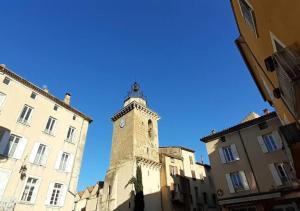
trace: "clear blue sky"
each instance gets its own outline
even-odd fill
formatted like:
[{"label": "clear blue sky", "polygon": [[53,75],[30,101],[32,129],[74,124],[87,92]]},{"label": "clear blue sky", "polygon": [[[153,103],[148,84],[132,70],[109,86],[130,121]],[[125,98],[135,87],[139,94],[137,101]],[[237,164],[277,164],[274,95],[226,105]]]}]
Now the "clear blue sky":
[{"label": "clear blue sky", "polygon": [[1,30],[0,63],[4,63],[10,68],[27,79],[40,86],[47,85],[51,93],[58,97],[63,98],[65,92],[72,92],[72,105],[87,114],[93,117],[94,121],[90,126],[83,159],[78,189],[80,190],[89,185],[95,184],[97,180],[103,180],[108,166],[111,146],[112,124],[110,117],[122,107],[123,100],[133,81],[138,80],[148,100],[149,106],[162,117],[159,124],[159,140],[161,146],[172,145],[181,145],[195,149],[198,161],[202,154],[208,163],[205,146],[199,141],[200,137],[207,135],[213,128],[220,130],[237,123],[250,111],[261,112],[267,105],[262,99],[234,43],[238,35],[229,0],[125,0],[87,0],[83,1],[35,0],[24,1],[1,1]]}]

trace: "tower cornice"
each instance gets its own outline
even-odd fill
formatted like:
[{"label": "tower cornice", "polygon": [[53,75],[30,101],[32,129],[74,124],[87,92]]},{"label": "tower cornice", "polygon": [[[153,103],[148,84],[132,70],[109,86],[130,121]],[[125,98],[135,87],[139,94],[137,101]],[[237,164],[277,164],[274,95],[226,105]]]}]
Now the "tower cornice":
[{"label": "tower cornice", "polygon": [[140,110],[154,117],[158,120],[160,119],[159,115],[148,108],[135,101],[132,102],[123,108],[118,112],[111,118],[112,121],[116,121],[117,120],[126,114],[130,112],[130,111],[135,109]]}]

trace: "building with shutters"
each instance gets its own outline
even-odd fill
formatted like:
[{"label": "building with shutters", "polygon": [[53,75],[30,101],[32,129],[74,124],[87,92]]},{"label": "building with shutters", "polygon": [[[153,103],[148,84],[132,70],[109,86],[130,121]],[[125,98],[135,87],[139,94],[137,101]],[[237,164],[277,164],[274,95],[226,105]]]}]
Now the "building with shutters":
[{"label": "building with shutters", "polygon": [[297,181],[295,171],[289,160],[286,150],[286,141],[279,130],[281,123],[275,112],[267,113],[260,117],[256,114],[251,113],[244,121],[237,125],[218,132],[213,131],[213,133],[201,139],[206,145],[207,150],[211,166],[211,173],[216,189],[218,201],[223,210],[230,210],[234,211],[241,210],[249,211],[270,210],[288,210],[295,211],[300,208],[299,187],[299,181]]},{"label": "building with shutters", "polygon": [[291,159],[296,170],[297,176],[300,179],[300,67],[300,29],[299,24],[300,12],[300,2],[297,0],[281,1],[265,0],[231,0],[232,8],[240,35],[236,40],[236,44],[246,65],[264,100],[268,102],[275,107],[278,117],[281,121],[282,125],[280,129],[287,142],[290,149]]},{"label": "building with shutters", "polygon": [[181,211],[217,211],[216,196],[213,183],[211,178],[210,171],[211,169],[209,165],[197,162],[196,163],[194,150],[178,146],[173,146],[171,147],[159,147],[160,157],[160,161],[162,165],[161,170],[161,182],[162,206],[164,211],[174,211],[172,210]]},{"label": "building with shutters", "polygon": [[70,106],[70,94],[66,94],[64,100],[60,100],[49,93],[47,89],[42,89],[38,87],[11,71],[2,64],[0,67],[0,210],[31,211],[54,210],[58,209],[68,211],[73,209],[74,201],[81,164],[82,156],[89,124],[92,120],[88,116]]}]

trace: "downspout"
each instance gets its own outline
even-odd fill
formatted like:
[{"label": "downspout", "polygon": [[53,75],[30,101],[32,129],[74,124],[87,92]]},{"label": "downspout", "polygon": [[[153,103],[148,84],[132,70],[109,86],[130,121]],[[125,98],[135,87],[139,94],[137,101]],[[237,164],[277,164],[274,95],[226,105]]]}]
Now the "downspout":
[{"label": "downspout", "polygon": [[256,186],[258,192],[260,192],[260,190],[259,186],[257,182],[257,179],[255,173],[253,169],[253,167],[250,160],[248,153],[245,146],[244,141],[241,134],[240,130],[238,130],[238,133],[242,144],[246,155],[247,160],[249,164],[251,170],[253,174],[254,179]]}]

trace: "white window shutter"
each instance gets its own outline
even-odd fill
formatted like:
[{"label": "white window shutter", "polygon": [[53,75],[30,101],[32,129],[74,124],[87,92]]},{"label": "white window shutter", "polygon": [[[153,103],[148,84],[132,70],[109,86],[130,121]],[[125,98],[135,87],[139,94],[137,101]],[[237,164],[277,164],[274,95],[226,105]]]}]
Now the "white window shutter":
[{"label": "white window shutter", "polygon": [[68,187],[66,187],[68,186],[64,184],[62,187],[61,195],[59,201],[59,206],[63,207],[65,202],[66,195]]},{"label": "white window shutter", "polygon": [[274,164],[272,163],[273,164],[269,164],[269,168],[271,172],[276,185],[278,186],[282,185],[282,183],[276,168]]},{"label": "white window shutter", "polygon": [[50,183],[49,186],[47,196],[45,203],[46,205],[50,205],[51,196],[53,191],[54,185],[56,183]]},{"label": "white window shutter", "polygon": [[35,143],[30,156],[29,158],[29,162],[32,163],[34,163],[35,158],[39,147],[40,143]]},{"label": "white window shutter", "polygon": [[282,149],[283,144],[282,141],[282,140],[279,133],[277,132],[279,131],[273,131],[272,136],[274,139],[276,143],[278,149]]},{"label": "white window shutter", "polygon": [[234,157],[235,160],[239,160],[240,158],[239,157],[239,153],[238,155],[237,149],[235,144],[232,144],[231,147],[232,153]]},{"label": "white window shutter", "polygon": [[217,150],[219,150],[219,155],[222,163],[226,163],[225,157],[223,151],[223,149],[221,147]]},{"label": "white window shutter", "polygon": [[5,131],[2,137],[0,144],[0,154],[1,154],[3,155],[7,146],[10,136],[10,132],[9,131]]},{"label": "white window shutter", "polygon": [[248,184],[246,176],[244,171],[240,171],[239,174],[241,180],[244,188],[245,190],[249,190],[250,189]]},{"label": "white window shutter", "polygon": [[45,149],[44,156],[42,158],[41,165],[45,166],[46,165],[49,154],[50,147],[48,146],[47,145]]},{"label": "white window shutter", "polygon": [[39,189],[40,183],[40,179],[38,179],[36,184],[32,195],[31,202],[34,203],[36,199]]},{"label": "white window shutter", "polygon": [[234,193],[235,192],[231,179],[230,174],[226,174],[226,176],[225,174],[226,178],[229,190],[230,193]]},{"label": "white window shutter", "polygon": [[59,169],[60,164],[62,155],[63,153],[63,151],[59,151],[57,159],[55,165],[55,169]]},{"label": "white window shutter", "polygon": [[66,170],[67,172],[71,172],[72,170],[73,165],[74,161],[74,155],[72,154],[70,154],[69,158],[68,158]]},{"label": "white window shutter", "polygon": [[15,152],[13,156],[13,157],[17,159],[21,159],[22,156],[27,143],[27,139],[25,138],[21,138],[19,143],[18,144]]},{"label": "white window shutter", "polygon": [[263,153],[267,153],[268,151],[262,136],[258,136],[257,139],[259,143],[259,145],[260,145],[263,152]]}]

